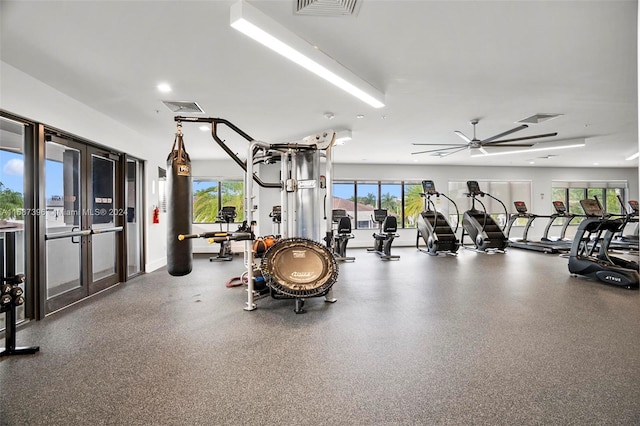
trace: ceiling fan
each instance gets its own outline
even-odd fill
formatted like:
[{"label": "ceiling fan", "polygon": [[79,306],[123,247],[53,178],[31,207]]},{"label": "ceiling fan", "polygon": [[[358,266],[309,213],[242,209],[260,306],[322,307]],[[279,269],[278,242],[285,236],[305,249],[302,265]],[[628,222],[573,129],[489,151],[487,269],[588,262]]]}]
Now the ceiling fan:
[{"label": "ceiling fan", "polygon": [[494,148],[495,147],[509,148],[518,147],[530,147],[535,144],[514,144],[510,142],[524,141],[534,139],[556,136],[558,132],[527,136],[518,138],[505,139],[499,140],[501,138],[529,127],[524,124],[488,138],[480,140],[476,136],[476,125],[480,122],[477,118],[470,122],[473,126],[473,138],[471,139],[461,132],[456,130],[454,133],[464,140],[467,144],[449,144],[427,143],[413,143],[413,145],[442,146],[446,146],[445,148],[441,148],[422,151],[412,153],[413,155],[434,152],[440,152],[439,157],[444,157],[466,149],[477,149],[484,154],[489,153],[483,148],[488,147]]}]

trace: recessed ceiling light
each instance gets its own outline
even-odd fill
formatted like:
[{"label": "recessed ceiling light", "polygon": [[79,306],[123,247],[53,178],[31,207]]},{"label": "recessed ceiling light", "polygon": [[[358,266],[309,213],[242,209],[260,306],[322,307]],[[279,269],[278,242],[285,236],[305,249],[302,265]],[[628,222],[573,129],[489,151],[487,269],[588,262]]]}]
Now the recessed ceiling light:
[{"label": "recessed ceiling light", "polygon": [[535,161],[529,161],[529,164],[535,164]]},{"label": "recessed ceiling light", "polygon": [[592,164],[596,166],[600,164],[598,162],[594,162],[594,163]]},{"label": "recessed ceiling light", "polygon": [[168,93],[172,91],[171,86],[167,83],[161,83],[157,85],[157,89],[161,92],[164,93]]},{"label": "recessed ceiling light", "polygon": [[202,131],[208,131],[210,130],[210,126],[204,125],[203,125],[198,128]]},{"label": "recessed ceiling light", "polygon": [[361,119],[365,117],[363,114],[359,114],[355,117],[358,119]]}]

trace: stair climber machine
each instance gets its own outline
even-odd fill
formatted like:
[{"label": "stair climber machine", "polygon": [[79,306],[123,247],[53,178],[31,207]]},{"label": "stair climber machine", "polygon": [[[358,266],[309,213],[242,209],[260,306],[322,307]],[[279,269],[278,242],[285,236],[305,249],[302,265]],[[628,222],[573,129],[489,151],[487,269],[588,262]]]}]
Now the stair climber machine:
[{"label": "stair climber machine", "polygon": [[527,219],[522,234],[522,238],[518,239],[509,238],[508,246],[511,247],[529,250],[538,251],[545,253],[554,254],[564,250],[567,246],[554,244],[550,241],[534,241],[528,239],[528,233],[533,222],[539,218],[551,218],[551,216],[537,215],[528,212],[524,201],[515,201],[514,205],[516,209],[516,213],[511,215],[506,227],[505,234],[509,237],[512,227],[516,220],[521,219]]},{"label": "stair climber machine", "polygon": [[334,209],[332,212],[332,222],[335,226],[335,233],[332,246],[334,255],[337,261],[355,261],[355,257],[351,257],[347,256],[347,245],[350,239],[353,239],[351,220],[344,209]]},{"label": "stair climber machine", "polygon": [[[438,211],[431,197],[434,196],[438,198],[442,195],[445,198],[455,207],[456,213],[456,217],[459,217],[459,212],[457,206],[454,201],[445,195],[437,192],[433,181],[425,179],[422,183],[423,191],[420,195],[425,198],[425,206],[424,211],[419,214],[417,221],[417,225],[416,248],[431,255],[435,255],[442,253],[456,255],[460,245],[460,241],[456,238],[456,233],[458,226],[457,222],[454,230],[449,222],[443,214]],[[423,239],[426,245],[426,250],[419,246],[420,237]]]},{"label": "stair climber machine", "polygon": [[382,260],[397,260],[401,257],[398,255],[391,255],[391,247],[395,238],[399,236],[397,233],[397,218],[394,216],[389,216],[387,209],[375,209],[374,212],[373,220],[379,224],[379,231],[373,234],[374,240],[374,248],[368,248],[367,251],[377,253]]},{"label": "stair climber machine", "polygon": [[[508,216],[506,206],[498,199],[487,193],[482,192],[477,181],[467,181],[467,185],[469,193],[465,194],[472,199],[472,205],[470,210],[466,211],[463,215],[463,229],[461,239],[461,243],[464,248],[464,238],[465,234],[471,238],[477,251],[492,253],[498,252],[503,253],[507,246],[508,240],[502,229],[488,213],[485,204],[478,197],[488,197],[500,203],[504,209],[505,213],[505,217]],[[480,204],[483,210],[481,211],[475,208],[476,203]]]},{"label": "stair climber machine", "polygon": [[598,201],[593,199],[580,200],[581,205],[585,212],[586,217],[579,225],[575,235],[569,257],[568,268],[571,275],[580,275],[596,279],[604,283],[629,289],[637,289],[639,284],[638,263],[610,255],[609,246],[614,235],[625,225],[622,218],[612,219],[605,216]]},{"label": "stair climber machine", "polygon": [[[220,223],[220,232],[224,232],[222,228],[222,224],[226,222],[226,232],[229,233],[229,226],[231,222],[233,222],[237,215],[235,206],[223,206],[219,213],[218,212],[216,223]],[[233,260],[233,253],[231,247],[231,241],[227,240],[220,242],[220,249],[218,255],[214,257],[210,257],[208,261],[229,261]]]},{"label": "stair climber machine", "polygon": [[[177,273],[182,273],[182,263],[190,262],[191,252],[185,261],[177,255],[189,250],[191,246],[185,244],[192,238],[208,238],[217,242],[224,239],[245,241],[245,263],[247,282],[247,299],[243,310],[252,311],[257,308],[256,301],[269,295],[274,299],[289,299],[294,301],[296,314],[304,313],[303,305],[308,298],[324,297],[325,302],[332,303],[338,301],[333,296],[333,287],[338,277],[338,266],[332,250],[328,245],[332,239],[331,213],[325,200],[332,200],[332,148],[335,142],[335,132],[328,130],[293,142],[269,143],[256,140],[227,120],[219,118],[189,117],[176,116],[180,146],[183,146],[181,123],[210,123],[212,139],[245,171],[245,182],[244,219],[249,223],[253,223],[254,214],[257,209],[254,182],[263,188],[271,188],[280,190],[281,222],[281,237],[270,246],[261,258],[257,258],[252,250],[254,237],[253,232],[191,234],[187,232],[176,232],[177,226],[168,229],[168,245],[176,246],[167,262],[176,265]],[[223,126],[249,142],[246,159],[242,160],[219,136],[218,129]],[[279,161],[279,182],[265,182],[258,176],[261,169],[276,171],[271,169]],[[180,213],[191,195],[188,190],[183,190],[180,197],[169,200]],[[268,287],[269,293],[265,294],[257,287],[263,283]],[[326,238],[320,237],[324,231]],[[322,239],[326,241],[326,245],[321,243]],[[183,215],[190,218],[190,213]]]}]

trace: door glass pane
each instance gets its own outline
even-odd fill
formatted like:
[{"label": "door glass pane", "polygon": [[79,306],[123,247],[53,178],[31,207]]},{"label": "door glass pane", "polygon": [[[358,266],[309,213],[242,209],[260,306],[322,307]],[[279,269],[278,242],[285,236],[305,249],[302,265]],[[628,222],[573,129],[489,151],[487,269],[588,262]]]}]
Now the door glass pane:
[{"label": "door glass pane", "polygon": [[140,183],[141,176],[139,162],[129,159],[127,163],[126,198],[125,202],[127,211],[126,225],[127,231],[127,262],[128,266],[127,273],[127,277],[136,274],[142,271],[142,258],[141,243],[142,233],[140,212],[141,210],[141,198]]},{"label": "door glass pane", "polygon": [[[4,251],[4,263],[1,267],[3,272],[25,273],[24,246],[24,189],[24,175],[23,171],[24,157],[23,153],[24,139],[24,125],[13,121],[2,118],[0,122],[0,243],[2,247],[6,247],[5,241],[9,241],[10,246],[16,245],[12,251],[15,255],[12,264]],[[17,321],[24,321],[24,304],[17,308]],[[4,328],[5,315],[0,315],[0,330]]]},{"label": "door glass pane", "polygon": [[[55,234],[80,230],[81,208],[80,176],[81,164],[80,151],[54,142],[48,141],[46,145],[45,178],[46,218],[46,232],[48,236]],[[63,293],[81,286],[81,246],[80,237],[52,239],[46,241],[47,298],[52,298]]]},{"label": "door glass pane", "polygon": [[[91,216],[92,220],[92,228],[94,232],[113,228],[116,224],[115,216],[117,212],[115,208],[115,161],[92,154],[92,193],[93,199],[91,200],[92,210]],[[105,232],[103,233],[93,233],[92,238],[92,266],[93,276],[91,280],[95,281],[115,274],[117,270],[116,243],[116,232]]]}]

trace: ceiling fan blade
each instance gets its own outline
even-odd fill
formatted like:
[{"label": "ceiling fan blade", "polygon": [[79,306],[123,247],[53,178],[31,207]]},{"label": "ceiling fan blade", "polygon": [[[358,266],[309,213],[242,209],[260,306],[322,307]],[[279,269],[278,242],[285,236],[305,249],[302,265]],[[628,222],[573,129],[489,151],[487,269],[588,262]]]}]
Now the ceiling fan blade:
[{"label": "ceiling fan blade", "polygon": [[500,138],[524,129],[529,127],[527,126],[529,125],[523,124],[519,126],[504,132],[491,137],[483,140],[482,139],[481,143],[485,143],[489,142],[494,141]]},{"label": "ceiling fan blade", "polygon": [[412,143],[412,145],[425,146],[466,146],[468,145],[457,144],[453,144],[449,143],[445,144],[433,143]]},{"label": "ceiling fan blade", "polygon": [[[557,131],[553,133],[541,134],[537,135],[527,136],[519,138],[515,138],[496,141],[485,143],[482,144],[484,145],[491,145],[500,143],[511,142],[533,139],[548,137],[552,137],[557,135]],[[517,146],[515,145],[509,145],[512,146]]]},{"label": "ceiling fan blade", "polygon": [[456,131],[453,132],[468,143],[472,141],[472,140],[465,135],[461,132],[456,130]]},{"label": "ceiling fan blade", "polygon": [[468,147],[465,145],[461,146],[457,146],[453,147],[436,149],[430,150],[421,151],[417,152],[412,152],[411,155],[420,154],[432,152],[440,152],[448,150],[462,149],[466,149]]},{"label": "ceiling fan blade", "polygon": [[463,150],[467,149],[466,145],[465,147],[459,148],[453,151],[452,151],[440,156],[440,158],[442,158],[456,153]]}]

